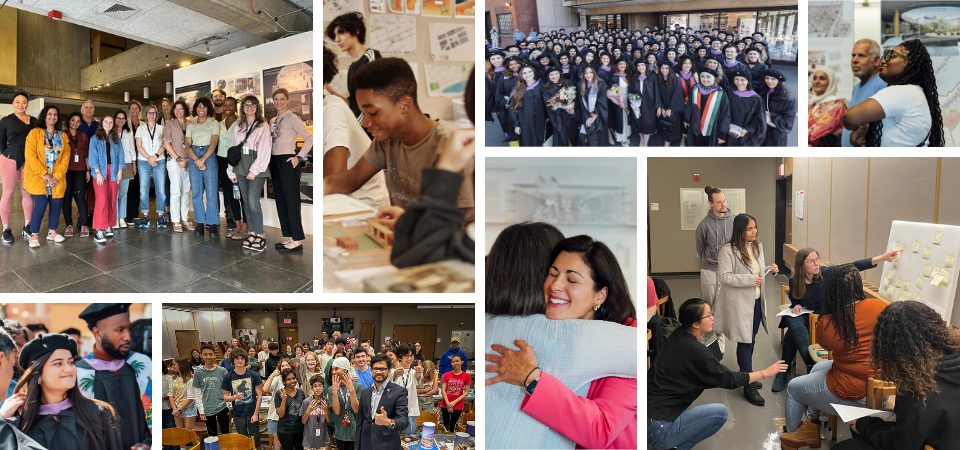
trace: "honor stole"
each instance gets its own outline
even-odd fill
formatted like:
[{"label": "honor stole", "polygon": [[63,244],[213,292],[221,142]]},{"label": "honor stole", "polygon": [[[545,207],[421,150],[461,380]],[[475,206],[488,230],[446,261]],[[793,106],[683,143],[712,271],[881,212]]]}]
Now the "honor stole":
[{"label": "honor stole", "polygon": [[699,89],[696,89],[694,97],[694,104],[698,107],[703,106],[701,116],[700,130],[702,136],[710,136],[716,121],[719,108],[723,93],[723,89],[718,89],[711,93],[704,99]]}]

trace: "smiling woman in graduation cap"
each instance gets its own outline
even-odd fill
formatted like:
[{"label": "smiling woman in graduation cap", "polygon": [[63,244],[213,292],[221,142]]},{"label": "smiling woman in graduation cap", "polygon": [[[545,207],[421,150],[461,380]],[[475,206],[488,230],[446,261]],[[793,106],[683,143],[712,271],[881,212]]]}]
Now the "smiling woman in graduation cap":
[{"label": "smiling woman in graduation cap", "polygon": [[48,450],[85,449],[127,450],[122,444],[114,410],[107,403],[85,397],[78,388],[77,370],[75,363],[77,356],[77,341],[65,334],[52,334],[42,333],[22,347],[19,357],[19,364],[25,371],[15,389],[15,395],[7,400],[2,411],[4,417],[17,424],[18,428]]}]

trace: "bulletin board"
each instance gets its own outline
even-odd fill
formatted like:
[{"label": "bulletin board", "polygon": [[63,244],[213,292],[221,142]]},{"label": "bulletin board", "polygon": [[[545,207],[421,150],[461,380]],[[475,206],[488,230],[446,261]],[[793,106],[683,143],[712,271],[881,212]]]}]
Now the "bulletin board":
[{"label": "bulletin board", "polygon": [[[457,117],[464,116],[463,91],[476,60],[476,38],[474,16],[454,15],[463,9],[458,1],[455,7],[452,1],[441,2],[440,9],[434,8],[437,3],[430,2],[430,8],[422,9],[424,0],[324,0],[323,31],[336,16],[348,11],[358,11],[363,13],[367,31],[365,46],[380,51],[382,57],[400,57],[410,62],[417,79],[418,102],[422,111],[434,119],[454,120],[455,116],[454,107],[458,107]],[[339,51],[335,43],[324,36],[324,45],[337,54],[340,72],[331,85],[340,95],[347,96],[346,75],[353,58]]]},{"label": "bulletin board", "polygon": [[[681,214],[681,230],[688,231],[696,230],[700,222],[704,217],[710,207],[708,198],[703,188],[681,188],[680,192]],[[727,209],[728,213],[739,214],[746,212],[746,208],[745,189],[727,189],[721,188],[727,201]]]},{"label": "bulletin board", "polygon": [[898,248],[904,249],[895,262],[884,262],[881,278],[880,294],[892,301],[920,301],[931,307],[950,323],[960,324],[960,311],[954,311],[957,281],[957,259],[960,254],[960,227],[947,225],[899,221],[893,220],[887,246],[888,250]]}]

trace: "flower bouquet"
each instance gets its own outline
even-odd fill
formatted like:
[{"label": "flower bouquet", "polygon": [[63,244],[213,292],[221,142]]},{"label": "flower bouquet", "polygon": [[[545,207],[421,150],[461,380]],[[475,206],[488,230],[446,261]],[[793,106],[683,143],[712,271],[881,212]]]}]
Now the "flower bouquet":
[{"label": "flower bouquet", "polygon": [[622,89],[618,84],[607,91],[607,98],[612,101],[626,112],[628,112],[627,107],[627,94],[625,89]]},{"label": "flower bouquet", "polygon": [[630,106],[633,111],[635,118],[640,118],[640,109],[642,102],[640,94],[633,93],[629,95]]},{"label": "flower bouquet", "polygon": [[548,106],[555,110],[562,109],[572,115],[574,114],[576,95],[576,88],[572,86],[561,89],[552,97],[548,100]]}]

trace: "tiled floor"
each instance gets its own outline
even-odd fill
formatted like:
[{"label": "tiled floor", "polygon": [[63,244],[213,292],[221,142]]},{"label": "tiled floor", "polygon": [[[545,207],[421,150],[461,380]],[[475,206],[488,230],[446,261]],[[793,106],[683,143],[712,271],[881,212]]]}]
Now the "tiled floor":
[{"label": "tiled floor", "polygon": [[[775,420],[782,419],[785,415],[786,390],[775,394],[770,390],[773,382],[773,377],[762,380],[760,394],[766,400],[763,407],[753,406],[743,397],[742,390],[711,389],[706,391],[694,402],[693,406],[719,402],[726,406],[728,411],[728,420],[718,433],[697,445],[696,450],[718,450],[741,449],[780,450],[779,433],[775,426]],[[766,299],[768,334],[761,328],[757,336],[753,359],[753,370],[760,370],[768,367],[779,359],[782,348],[776,315],[779,311],[780,297],[780,287],[789,283],[785,275],[767,278]],[[699,276],[664,276],[677,308],[688,298],[701,297]],[[838,441],[831,441],[829,431],[823,428],[821,432],[823,449],[830,449],[838,442],[851,438],[849,426],[841,423],[838,427]],[[736,344],[728,341],[722,363],[734,372],[739,370],[736,359]],[[797,375],[806,374],[802,364]]]},{"label": "tiled floor", "polygon": [[[0,291],[23,293],[29,292],[106,293],[146,292],[208,293],[277,292],[313,292],[313,244],[311,235],[307,235],[302,253],[279,253],[273,245],[282,240],[280,228],[266,227],[267,247],[262,253],[241,248],[242,241],[226,239],[225,219],[221,221],[219,237],[195,237],[193,232],[175,233],[171,227],[161,230],[156,229],[156,218],[152,217],[150,228],[142,230],[135,227],[115,230],[115,235],[104,244],[95,243],[92,236],[81,239],[78,228],[75,236],[57,244],[44,240],[48,226],[46,216],[40,230],[40,248],[30,248],[20,233],[24,223],[19,193],[15,197],[10,227],[15,235],[15,244],[0,244]],[[58,232],[62,234],[65,228],[61,215]]]}]

